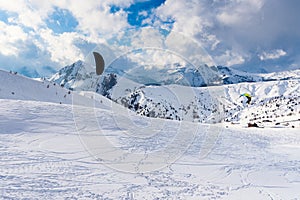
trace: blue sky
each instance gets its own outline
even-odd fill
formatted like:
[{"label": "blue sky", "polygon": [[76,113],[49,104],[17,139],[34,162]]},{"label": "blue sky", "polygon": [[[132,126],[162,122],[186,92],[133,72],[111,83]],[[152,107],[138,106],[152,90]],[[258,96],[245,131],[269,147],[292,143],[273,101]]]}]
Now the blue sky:
[{"label": "blue sky", "polygon": [[61,34],[65,32],[75,32],[78,25],[78,21],[76,19],[69,10],[65,9],[60,9],[59,7],[55,7],[55,8],[52,14],[51,13],[47,19],[46,18],[46,23],[47,27],[57,34]]},{"label": "blue sky", "polygon": [[[135,44],[137,48],[141,48],[144,40],[149,45],[156,43],[164,36],[165,40],[171,32],[178,32],[198,42],[212,59],[214,64],[228,66],[250,71],[277,71],[289,69],[299,69],[300,59],[300,1],[296,0],[192,0],[188,1],[180,0],[81,0],[74,1],[58,0],[45,1],[30,0],[14,0],[10,1],[0,1],[0,68],[5,70],[32,69],[44,75],[50,68],[57,69],[75,62],[80,59],[84,60],[86,56],[95,46],[103,44],[109,45],[117,38],[124,38],[115,43],[120,50],[129,43]],[[128,40],[124,36],[127,30],[136,28],[139,41]],[[187,43],[173,41],[180,48],[193,48]],[[142,31],[148,27],[159,30],[157,33]]]}]

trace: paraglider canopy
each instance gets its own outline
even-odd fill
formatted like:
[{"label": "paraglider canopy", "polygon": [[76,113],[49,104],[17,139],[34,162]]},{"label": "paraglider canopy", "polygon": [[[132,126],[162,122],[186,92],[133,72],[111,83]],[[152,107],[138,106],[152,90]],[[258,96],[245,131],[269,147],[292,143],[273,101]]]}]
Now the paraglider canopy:
[{"label": "paraglider canopy", "polygon": [[103,73],[105,64],[104,61],[103,57],[97,52],[93,52],[94,57],[96,65],[96,73],[97,75],[101,75]]},{"label": "paraglider canopy", "polygon": [[251,98],[252,97],[249,93],[245,93],[240,95],[243,96]]}]

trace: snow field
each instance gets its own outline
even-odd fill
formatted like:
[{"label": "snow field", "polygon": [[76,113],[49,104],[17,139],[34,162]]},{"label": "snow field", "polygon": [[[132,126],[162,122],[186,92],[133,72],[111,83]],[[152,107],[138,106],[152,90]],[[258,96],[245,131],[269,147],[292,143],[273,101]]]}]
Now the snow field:
[{"label": "snow field", "polygon": [[[64,97],[69,92],[62,88],[35,81],[0,71],[1,75],[0,96],[0,179],[0,199],[205,199],[299,199],[300,177],[300,144],[299,127],[282,129],[271,128],[267,126],[263,129],[255,129],[243,128],[245,124],[235,125],[229,123],[212,125],[188,122],[184,136],[190,137],[176,138],[181,121],[158,119],[150,120],[146,117],[140,116],[99,95],[89,92],[78,95],[75,91]],[[229,94],[233,100],[242,90],[251,89],[264,92],[255,94],[255,99],[269,94],[269,100],[276,100],[277,94],[294,95],[299,84],[287,82],[279,85],[282,90],[276,90],[270,81],[270,85],[258,84],[240,84],[225,91],[224,97]],[[238,112],[238,116],[255,111],[255,106],[249,106]],[[97,139],[90,147],[88,142],[94,141],[84,139],[89,133]],[[97,143],[99,138],[106,139],[111,146],[107,146]],[[286,112],[286,106],[294,105],[294,100],[282,107],[282,114]],[[151,167],[147,172],[142,170],[142,166]],[[181,153],[176,157],[172,157],[177,150]],[[81,130],[88,131],[86,135],[80,134]],[[153,131],[144,131],[148,125]],[[156,154],[159,159],[151,160],[149,156],[154,158]],[[163,149],[167,150],[160,154],[156,153]],[[10,96],[13,90],[15,96]],[[162,161],[160,155],[165,156]],[[292,117],[298,116],[295,112]],[[126,153],[116,154],[121,151]],[[145,92],[153,92],[149,89]],[[227,99],[225,103],[231,102]],[[111,159],[113,155],[116,159]]]}]

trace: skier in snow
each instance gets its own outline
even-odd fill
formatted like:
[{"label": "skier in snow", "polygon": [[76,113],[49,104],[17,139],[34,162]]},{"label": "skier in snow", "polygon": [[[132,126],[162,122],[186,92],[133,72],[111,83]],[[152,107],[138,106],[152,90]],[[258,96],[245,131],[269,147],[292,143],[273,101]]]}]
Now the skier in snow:
[{"label": "skier in snow", "polygon": [[252,96],[248,93],[243,93],[245,94],[241,94],[240,97],[244,96],[245,97],[247,98],[247,102],[245,103],[250,104],[251,102],[251,100]]}]

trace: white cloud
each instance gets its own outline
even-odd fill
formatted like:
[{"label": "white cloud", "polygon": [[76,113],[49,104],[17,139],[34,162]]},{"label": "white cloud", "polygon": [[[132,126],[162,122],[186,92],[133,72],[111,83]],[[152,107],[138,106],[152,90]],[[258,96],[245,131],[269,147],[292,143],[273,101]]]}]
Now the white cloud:
[{"label": "white cloud", "polygon": [[28,39],[28,35],[18,26],[14,25],[8,25],[3,22],[0,21],[0,53],[7,56],[12,56],[10,55],[16,56],[23,50],[18,47],[22,46],[19,44],[24,42]]},{"label": "white cloud", "polygon": [[202,36],[204,37],[201,39],[201,43],[204,44],[210,48],[211,51],[212,49],[212,51],[216,49],[218,45],[218,43],[219,45],[221,41],[217,38],[217,36],[212,34],[208,34],[204,33]]},{"label": "white cloud", "polygon": [[173,30],[179,32],[181,32],[190,36],[194,36],[196,34],[203,31],[204,27],[209,26],[210,26],[210,24],[208,20],[204,17],[202,17],[202,14],[204,14],[204,10],[202,8],[204,7],[204,3],[200,1],[192,0],[194,1],[171,0],[167,0],[165,3],[156,10],[156,13],[162,20],[167,21],[168,18],[171,18],[175,20],[174,24],[173,25]]},{"label": "white cloud", "polygon": [[[50,7],[47,7],[47,9],[36,7],[32,4],[30,4],[30,2],[22,0],[18,0],[14,1],[0,1],[0,5],[1,9],[12,13],[16,13],[18,15],[10,18],[10,22],[13,23],[23,26],[31,28],[37,31],[40,27],[44,25],[44,19],[46,18],[49,11]],[[45,4],[40,4],[42,5],[46,4],[44,3]]]},{"label": "white cloud", "polygon": [[178,32],[172,31],[167,37],[165,42],[166,48],[174,52],[175,52],[182,57],[192,64],[196,66],[199,66],[203,64],[213,65],[214,63],[210,55],[206,50],[201,43],[195,40],[194,38]]},{"label": "white cloud", "polygon": [[[198,62],[200,66],[205,62],[210,65],[214,65],[211,57],[210,52],[215,50],[220,42],[218,36],[208,30],[212,28],[214,23],[213,17],[214,13],[207,9],[211,6],[207,1],[203,0],[204,1],[193,0],[189,1],[173,0],[168,0],[156,10],[156,15],[163,21],[174,21],[172,28],[172,33],[180,33],[184,35],[185,39],[182,41],[177,41],[178,38],[170,39],[168,44],[173,46],[173,50],[177,45],[176,49],[183,55],[188,58],[193,62]],[[194,40],[195,40],[192,45],[189,43]],[[164,28],[164,23],[160,27]],[[183,49],[186,52],[182,52]],[[188,43],[187,39],[190,40]],[[195,58],[198,56],[200,58]]]},{"label": "white cloud", "polygon": [[85,1],[78,5],[74,3],[70,5],[65,5],[65,7],[69,9],[77,20],[79,24],[78,25],[78,29],[89,35],[91,39],[97,42],[99,37],[109,37],[110,34],[116,33],[121,30],[128,26],[127,19],[127,13],[121,10],[115,13],[110,13],[110,9],[109,4],[115,1],[90,1],[93,3],[89,3]]},{"label": "white cloud", "polygon": [[260,60],[272,60],[277,59],[283,56],[287,55],[287,54],[284,50],[280,49],[278,49],[268,52],[263,52],[263,53],[259,55]]},{"label": "white cloud", "polygon": [[[155,14],[159,17],[161,21],[170,21],[170,19],[175,21],[172,27],[173,31],[181,32],[188,36],[197,40],[207,51],[219,65],[224,65],[231,66],[239,64],[250,66],[257,56],[257,51],[268,49],[275,49],[278,45],[284,49],[288,49],[292,48],[295,55],[285,54],[284,51],[266,52],[259,55],[259,59],[273,59],[284,56],[288,57],[293,56],[288,62],[295,62],[299,45],[297,41],[300,35],[299,20],[300,15],[298,9],[300,5],[299,1],[290,2],[278,0],[216,0],[212,1],[208,0],[193,0],[189,1],[173,0],[167,0],[164,5],[158,8]],[[279,64],[283,66],[284,62]],[[287,62],[285,66],[289,65]]]},{"label": "white cloud", "polygon": [[[245,34],[243,31],[245,26],[248,26],[247,23],[253,24],[264,5],[266,0],[243,0],[211,1],[199,1],[195,0],[189,1],[171,0],[167,0],[166,3],[157,9],[156,13],[163,21],[169,18],[174,19],[173,29],[171,30],[180,32],[198,41],[200,46],[207,51],[205,55],[211,56],[217,64],[229,66],[246,63],[245,56],[246,54],[248,57],[250,47],[248,48],[248,44],[251,44],[251,40],[256,35],[249,35],[251,32]],[[246,40],[240,41],[240,35],[246,35],[250,40]],[[172,41],[176,45],[183,47],[184,44],[180,44],[180,42]],[[211,59],[203,59],[209,61]],[[235,30],[234,34],[231,33]],[[230,28],[224,28],[225,26]]]},{"label": "white cloud", "polygon": [[[76,45],[76,41],[80,40],[90,44],[93,43],[103,43],[106,39],[111,37],[112,35],[129,26],[127,22],[127,14],[122,9],[115,13],[110,13],[110,5],[116,5],[122,8],[129,7],[133,0],[126,0],[122,1],[114,0],[104,0],[100,1],[94,0],[77,1],[57,0],[48,1],[32,0],[17,0],[15,1],[0,1],[0,6],[1,10],[10,13],[8,20],[8,25],[4,22],[0,21],[0,54],[8,56],[17,56],[26,50],[29,55],[37,51],[44,56],[38,56],[39,61],[35,60],[29,60],[23,56],[18,57],[19,60],[17,65],[24,63],[38,67],[37,65],[46,65],[55,63],[56,66],[63,66],[84,58],[83,51]],[[74,17],[79,22],[75,32],[58,34],[54,32],[47,27],[46,21],[56,9],[67,9]],[[31,44],[23,48],[19,48],[21,44]]]},{"label": "white cloud", "polygon": [[48,29],[42,29],[40,35],[43,40],[43,42],[42,46],[50,53],[52,62],[61,63],[59,64],[65,65],[69,64],[75,61],[80,59],[82,60],[84,59],[84,55],[82,54],[80,49],[74,45],[75,40],[81,38],[81,36],[76,33],[63,33],[58,35],[54,35],[52,31]]},{"label": "white cloud", "polygon": [[31,28],[38,32],[42,27],[42,29],[46,27],[45,21],[54,10],[54,8],[66,9],[70,11],[78,22],[78,30],[89,36],[91,40],[97,41],[99,37],[107,36],[113,32],[115,33],[128,26],[127,19],[127,14],[122,9],[115,13],[110,13],[110,5],[116,5],[122,7],[128,7],[133,1],[129,0],[120,1],[114,0],[105,0],[99,1],[95,0],[75,1],[70,2],[66,0],[38,1],[40,0],[19,0],[15,1],[0,1],[0,8],[3,10],[18,14],[9,21],[19,25]]},{"label": "white cloud", "polygon": [[145,48],[140,51],[136,52],[132,52],[127,55],[130,60],[135,63],[138,63],[139,66],[145,66],[147,70],[148,69],[156,68],[161,69],[165,68],[168,64],[171,70],[173,66],[175,68],[174,64],[179,62],[181,66],[185,66],[187,64],[185,60],[181,57],[177,55],[170,51],[166,51],[162,49],[149,49]]},{"label": "white cloud", "polygon": [[138,13],[140,16],[146,17],[148,15],[147,11],[142,11]]},{"label": "white cloud", "polygon": [[[123,52],[127,52],[126,49],[125,45],[128,45],[127,49],[137,49],[137,53],[130,53],[127,55],[133,62],[145,65],[148,63],[152,63],[158,67],[169,65],[176,63],[181,63],[181,65],[185,66],[187,61],[196,66],[199,66],[203,64],[214,65],[212,59],[208,53],[196,40],[181,33],[173,31],[167,35],[162,35],[159,29],[149,28],[144,27],[140,29],[133,29],[132,32],[128,32],[121,34],[113,40],[118,44],[117,40],[124,45]],[[109,47],[113,48],[112,46]]]},{"label": "white cloud", "polygon": [[[153,10],[153,13],[143,11],[138,14],[148,17],[143,20],[143,24],[151,24],[155,27],[164,27],[171,31],[181,33],[191,40],[195,39],[199,47],[186,41],[180,41],[171,35],[163,42],[161,33],[154,31],[138,31],[132,44],[138,47],[151,46],[160,46],[171,49],[192,61],[201,61],[191,57],[200,56],[202,61],[211,63],[211,55],[218,64],[231,66],[237,64],[243,64],[250,60],[249,57],[255,57],[256,59],[267,60],[275,59],[284,56],[292,56],[281,49],[293,49],[288,52],[295,52],[291,62],[296,62],[295,58],[298,54],[298,40],[300,33],[298,24],[299,14],[298,9],[300,5],[299,1],[290,2],[278,0],[192,0],[187,1],[179,0],[168,0],[158,8]],[[53,0],[49,1],[31,0],[18,0],[10,1],[0,0],[0,9],[9,12],[8,23],[1,22],[0,27],[0,51],[2,55],[17,56],[23,50],[16,45],[24,45],[29,44],[25,51],[29,51],[30,45],[35,45],[32,49],[44,55],[42,59],[46,64],[50,62],[60,62],[69,64],[83,57],[83,51],[75,44],[78,39],[88,43],[105,43],[116,34],[122,35],[124,30],[130,27],[125,9],[135,2],[140,2],[148,0],[78,0],[74,1],[66,0]],[[78,22],[74,33],[57,34],[48,29],[46,22],[56,9],[67,9]],[[117,5],[121,9],[114,13],[110,12],[111,5]],[[269,52],[265,51],[257,56],[257,50],[275,49]],[[28,65],[36,63],[33,59]],[[122,43],[120,48],[126,48]],[[275,50],[279,46],[283,48]]]},{"label": "white cloud", "polygon": [[232,0],[225,4],[225,6],[219,9],[219,12],[216,17],[218,21],[220,21],[222,24],[231,26],[234,25],[243,24],[249,22],[260,11],[264,4],[265,0],[242,0],[244,1],[238,0]]},{"label": "white cloud", "polygon": [[229,67],[234,65],[243,64],[245,62],[245,58],[243,58],[247,56],[243,56],[235,52],[229,51],[231,50],[226,50],[224,54],[215,57],[215,61],[217,65],[224,65],[229,66]]},{"label": "white cloud", "polygon": [[150,28],[140,28],[142,29],[138,29],[135,31],[130,35],[129,36],[132,41],[131,42],[133,47],[135,48],[154,47],[163,48],[163,37],[160,32],[156,29]]}]

